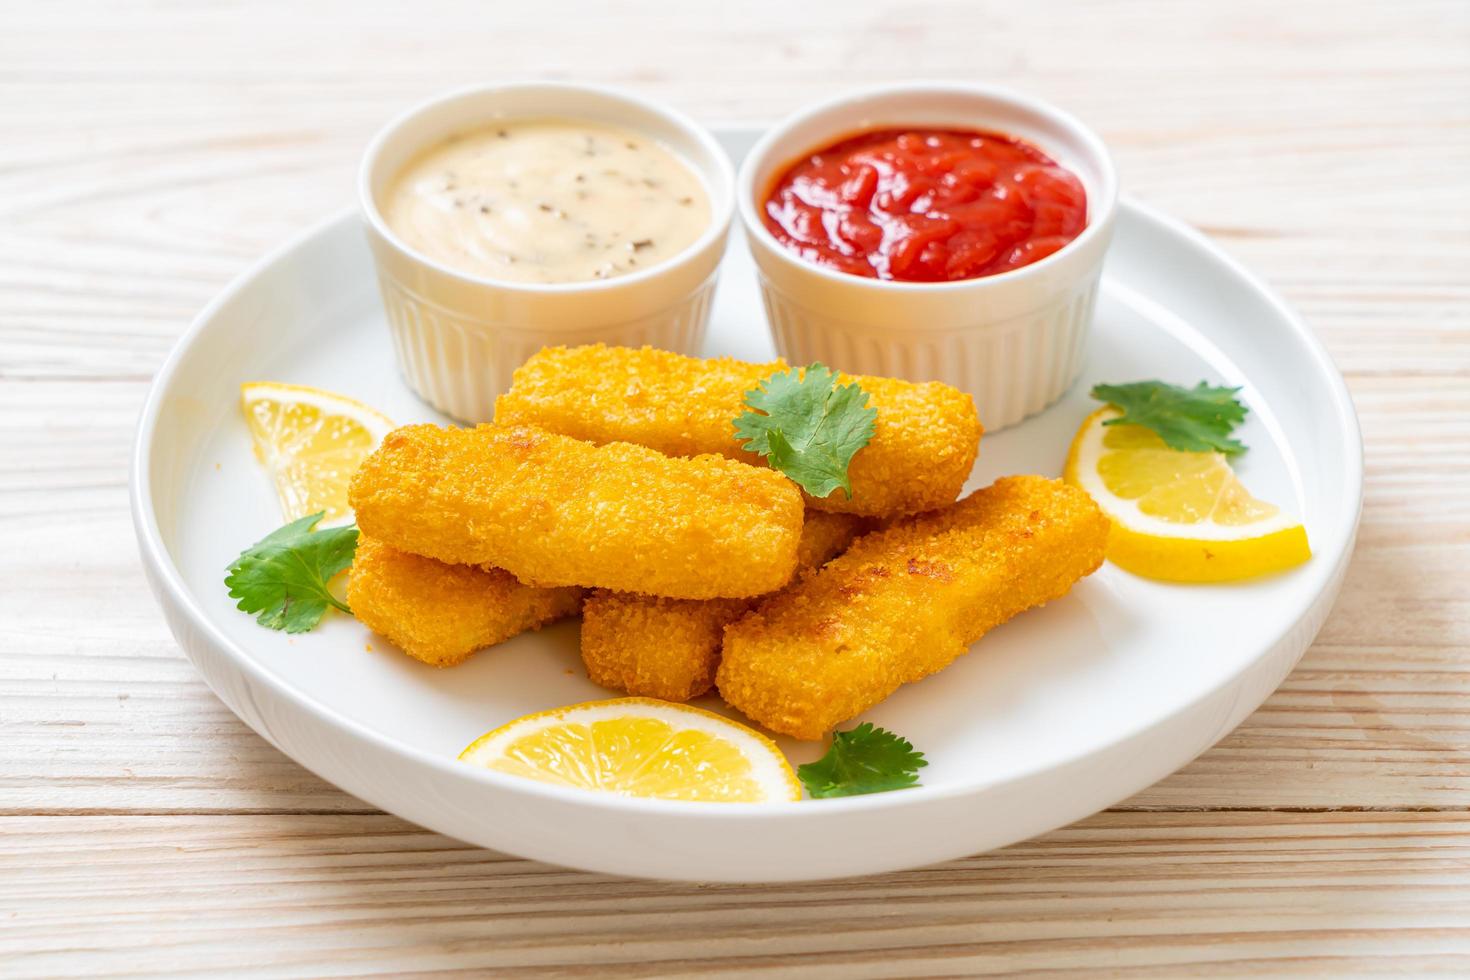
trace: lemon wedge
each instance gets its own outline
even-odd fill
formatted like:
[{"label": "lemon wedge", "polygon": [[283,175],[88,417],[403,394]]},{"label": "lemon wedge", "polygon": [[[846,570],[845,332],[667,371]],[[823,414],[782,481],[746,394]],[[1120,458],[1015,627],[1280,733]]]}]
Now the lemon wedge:
[{"label": "lemon wedge", "polygon": [[1172,450],[1153,430],[1137,425],[1103,425],[1121,413],[1110,405],[1092,414],[1081,426],[1071,446],[1064,474],[1066,481],[1088,492],[1112,521],[1106,557],[1121,567],[1145,577],[1180,582],[1204,582],[1234,580],[1280,571],[1305,562],[1311,555],[1305,528],[1275,506],[1251,496],[1221,453]]},{"label": "lemon wedge", "polygon": [[241,385],[241,406],[252,436],[254,454],[272,476],[287,522],[325,510],[323,526],[341,522],[351,517],[346,495],[349,481],[361,462],[395,426],[385,415],[353,399],[320,389],[273,382],[254,382]]},{"label": "lemon wedge", "polygon": [[523,716],[479,738],[459,755],[461,761],[558,785],[616,793],[624,796],[708,802],[767,802],[800,800],[801,788],[793,769],[773,742],[758,732],[714,713],[687,705],[642,698],[625,698],[584,703]]}]

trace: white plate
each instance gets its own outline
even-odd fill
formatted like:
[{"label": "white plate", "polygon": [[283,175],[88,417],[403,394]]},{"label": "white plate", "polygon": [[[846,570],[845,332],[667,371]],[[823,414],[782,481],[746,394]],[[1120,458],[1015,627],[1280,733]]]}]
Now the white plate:
[{"label": "white plate", "polygon": [[[1271,579],[1235,585],[1190,587],[1153,583],[1106,566],[1064,598],[992,632],[947,671],[906,688],[863,717],[909,737],[930,759],[920,788],[871,796],[773,805],[721,805],[632,800],[554,787],[460,765],[455,754],[483,732],[526,712],[614,695],[589,683],[581,666],[574,622],[519,637],[445,672],[414,662],[346,616],[332,615],[314,632],[293,637],[265,630],[234,608],[222,583],[226,563],[281,521],[274,493],[252,457],[237,403],[238,383],[259,378],[304,383],[348,393],[406,423],[436,418],[405,389],[396,371],[361,229],[354,214],[336,216],[263,260],[200,314],[158,374],[141,418],[133,462],[133,513],[145,567],[175,636],[216,693],[252,728],[307,768],[373,805],[462,840],[558,864],[631,875],[714,881],[801,880],[913,867],[1006,844],[1075,820],[1127,797],[1175,770],[1230,731],[1278,685],[1316,634],[1339,587],[1356,531],[1361,495],[1361,442],[1344,381],[1314,337],[1280,300],[1196,233],[1129,201],[1122,206],[1084,377],[1060,405],[984,442],[972,486],[1018,471],[1058,474],[1071,435],[1093,405],[1086,392],[1094,382],[1155,378],[1240,384],[1253,412],[1240,435],[1251,448],[1239,467],[1251,490],[1304,516],[1316,557],[1298,569]],[[723,271],[706,351],[760,360],[772,356],[748,252],[736,238]],[[730,130],[722,138],[737,160],[756,133]],[[819,747],[782,740],[794,763],[814,759]]]}]

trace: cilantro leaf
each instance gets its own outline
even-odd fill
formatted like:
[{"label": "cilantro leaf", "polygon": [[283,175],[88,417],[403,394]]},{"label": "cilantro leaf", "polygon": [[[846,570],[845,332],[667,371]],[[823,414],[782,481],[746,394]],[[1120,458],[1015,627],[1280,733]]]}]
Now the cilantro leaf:
[{"label": "cilantro leaf", "polygon": [[869,723],[864,723],[849,731],[834,732],[831,748],[820,760],[799,766],[798,775],[812,799],[883,792],[910,787],[918,783],[917,770],[927,765],[927,761],[906,739]]},{"label": "cilantro leaf", "polygon": [[734,420],[738,440],[744,442],[747,450],[767,457],[771,466],[785,474],[814,497],[822,499],[841,487],[851,499],[852,493],[847,470],[853,456],[873,438],[877,409],[868,406],[868,394],[857,384],[837,385],[837,374],[818,362],[804,370],[794,369],[772,375],[745,395],[745,402],[752,410]]},{"label": "cilantro leaf", "polygon": [[329,606],[350,613],[350,608],[331,594],[327,583],[353,562],[359,531],[354,527],[313,530],[326,512],[320,512],[289,523],[270,534],[245,551],[228,566],[225,582],[232,598],[238,599],[237,609],[256,614],[259,625],[292,633],[308,631],[320,621]]},{"label": "cilantro leaf", "polygon": [[1140,425],[1155,431],[1170,448],[1194,452],[1216,451],[1232,456],[1246,452],[1245,444],[1229,437],[1234,428],[1244,420],[1248,410],[1235,396],[1241,388],[1213,387],[1202,381],[1191,389],[1152,380],[1127,384],[1098,384],[1090,391],[1093,398],[1112,404],[1124,412],[1120,417],[1108,420],[1105,425]]}]

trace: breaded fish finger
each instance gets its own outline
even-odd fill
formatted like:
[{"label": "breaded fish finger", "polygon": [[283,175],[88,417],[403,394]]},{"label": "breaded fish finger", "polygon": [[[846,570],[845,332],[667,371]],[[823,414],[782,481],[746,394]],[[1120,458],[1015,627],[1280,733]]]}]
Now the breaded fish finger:
[{"label": "breaded fish finger", "polygon": [[902,685],[944,669],[986,632],[1023,611],[1064,595],[1076,581],[1097,569],[1103,559],[1109,523],[1085,492],[1035,475],[1003,478],[945,509],[899,521],[887,529],[858,539],[848,551],[793,587],[766,600],[726,631],[717,684],[725,700],[765,727],[802,739],[815,739],[885,699]]},{"label": "breaded fish finger", "polygon": [[[595,346],[544,348],[515,372],[511,389],[496,401],[497,424],[525,423],[597,443],[625,440],[671,455],[717,453],[748,462],[760,462],[736,441],[733,420],[748,410],[743,396],[774,373],[788,369],[784,361],[750,363],[728,358],[698,359],[651,348]],[[971,396],[940,382],[916,383],[888,378],[841,375],[840,384],[856,382],[869,394],[869,404],[877,409],[874,437],[849,464],[852,499],[840,491],[809,504],[817,509],[876,517],[889,517],[937,508],[953,502],[971,472],[982,431]]]},{"label": "breaded fish finger", "polygon": [[[600,590],[589,596],[582,611],[581,654],[592,682],[634,695],[684,702],[713,688],[724,628],[750,609],[757,599],[682,600]],[[798,572],[818,567],[846,548],[860,528],[861,520],[855,516],[808,511],[800,538]]]},{"label": "breaded fish finger", "polygon": [[363,535],[359,539],[347,589],[348,602],[355,616],[369,628],[391,640],[407,654],[427,664],[446,668],[462,662],[473,652],[577,612],[584,592],[574,587],[543,589],[523,585],[504,570],[449,564],[396,550],[376,539]]},{"label": "breaded fish finger", "polygon": [[778,473],[716,456],[671,458],[641,446],[619,443],[601,446],[527,426],[461,429],[419,424],[394,430],[362,464],[351,481],[349,497],[362,531],[396,548],[454,564],[488,565],[505,569],[526,584],[548,587],[575,585],[698,599],[760,595],[786,585],[794,571],[803,512],[799,490]]}]

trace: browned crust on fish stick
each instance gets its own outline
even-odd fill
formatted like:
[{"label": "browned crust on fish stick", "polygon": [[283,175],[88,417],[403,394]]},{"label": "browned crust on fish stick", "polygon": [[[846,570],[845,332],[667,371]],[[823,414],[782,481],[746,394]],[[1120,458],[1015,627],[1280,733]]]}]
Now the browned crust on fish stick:
[{"label": "browned crust on fish stick", "polygon": [[[750,609],[756,599],[682,600],[600,590],[588,597],[583,610],[580,651],[592,682],[634,695],[683,702],[708,692],[714,684],[724,628]],[[798,570],[815,569],[846,548],[858,531],[862,520],[853,516],[808,511],[800,537]]]},{"label": "browned crust on fish stick", "polygon": [[819,739],[837,725],[878,704],[901,686],[944,669],[985,633],[1023,611],[1064,595],[1076,581],[1098,568],[1103,559],[1109,523],[1085,492],[1035,475],[1004,478],[945,509],[895,522],[890,528],[858,539],[847,552],[789,589],[767,600],[727,629],[716,683],[726,701],[769,729],[803,739]]},{"label": "browned crust on fish stick", "polygon": [[365,460],[351,481],[349,497],[362,531],[399,549],[453,564],[488,565],[505,569],[526,584],[546,587],[575,585],[695,599],[758,596],[784,586],[793,574],[804,510],[796,487],[778,473],[713,455],[675,459],[644,447],[619,442],[601,446],[527,426],[480,426],[469,430],[417,424],[397,429]]},{"label": "browned crust on fish stick", "polygon": [[509,573],[499,569],[447,564],[394,549],[372,537],[360,536],[346,593],[354,615],[370,629],[388,638],[410,656],[432,666],[447,667],[461,663],[474,652],[579,611],[583,590],[573,587],[542,589],[521,584]]},{"label": "browned crust on fish stick", "polygon": [[[717,453],[748,462],[760,462],[736,441],[733,420],[748,410],[743,397],[771,374],[788,369],[784,361],[750,363],[728,358],[699,359],[650,348],[607,347],[600,345],[544,348],[515,372],[512,388],[497,400],[496,421],[501,424],[524,423],[598,443],[626,440],[672,455]],[[886,518],[937,508],[953,502],[971,472],[982,431],[971,396],[940,382],[915,383],[891,378],[842,375],[839,383],[859,383],[877,412],[874,437],[853,459],[848,471],[853,491],[850,501],[840,489],[825,499],[807,501],[817,509]]]}]

